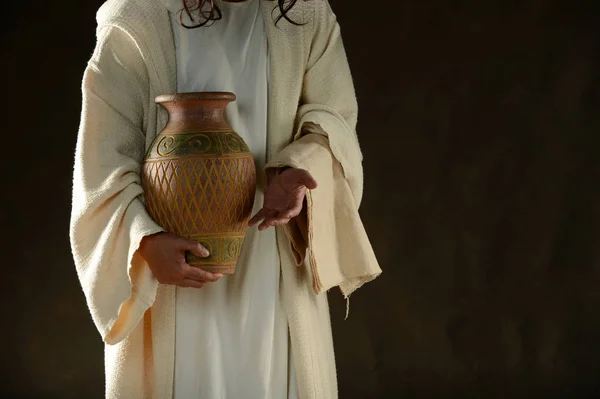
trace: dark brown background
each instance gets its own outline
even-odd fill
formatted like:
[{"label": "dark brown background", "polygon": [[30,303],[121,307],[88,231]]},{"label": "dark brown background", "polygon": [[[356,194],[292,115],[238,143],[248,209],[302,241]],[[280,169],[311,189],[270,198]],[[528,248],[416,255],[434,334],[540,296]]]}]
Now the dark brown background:
[{"label": "dark brown background", "polygon": [[[403,0],[383,1],[333,0],[333,5],[341,22],[361,108],[359,132],[365,156],[366,192],[361,212],[385,274],[353,296],[349,321],[343,321],[345,306],[337,292],[330,293],[341,398],[480,398],[545,397],[580,398],[600,395],[600,201],[598,152],[600,148],[600,18],[593,1],[562,0],[484,1]],[[80,79],[94,45],[95,12],[102,1],[10,1],[2,2],[2,57],[3,117],[0,219],[2,230],[2,397],[99,398],[103,396],[103,346],[90,318],[76,276],[67,241],[73,154],[80,109]]]}]

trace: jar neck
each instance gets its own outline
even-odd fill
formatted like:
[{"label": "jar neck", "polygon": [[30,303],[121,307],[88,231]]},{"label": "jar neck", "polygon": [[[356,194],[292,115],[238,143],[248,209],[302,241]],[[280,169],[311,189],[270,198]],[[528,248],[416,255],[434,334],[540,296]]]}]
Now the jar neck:
[{"label": "jar neck", "polygon": [[169,120],[164,130],[174,131],[183,130],[209,131],[220,130],[231,130],[231,126],[226,122],[224,113],[226,104],[217,107],[213,106],[207,106],[200,101],[189,102],[169,103],[161,104],[167,109],[169,116]]}]

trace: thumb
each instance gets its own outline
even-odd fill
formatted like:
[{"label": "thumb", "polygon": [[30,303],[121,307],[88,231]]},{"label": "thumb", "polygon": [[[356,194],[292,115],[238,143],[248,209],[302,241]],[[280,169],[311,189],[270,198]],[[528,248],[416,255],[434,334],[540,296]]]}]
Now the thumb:
[{"label": "thumb", "polygon": [[299,182],[303,185],[308,189],[313,190],[311,189],[316,189],[318,185],[316,181],[312,176],[307,170],[302,170],[303,173],[302,173],[300,177]]},{"label": "thumb", "polygon": [[210,254],[208,250],[202,245],[196,241],[187,239],[183,239],[182,242],[182,249],[183,249],[190,252],[194,255],[201,257],[208,257]]}]

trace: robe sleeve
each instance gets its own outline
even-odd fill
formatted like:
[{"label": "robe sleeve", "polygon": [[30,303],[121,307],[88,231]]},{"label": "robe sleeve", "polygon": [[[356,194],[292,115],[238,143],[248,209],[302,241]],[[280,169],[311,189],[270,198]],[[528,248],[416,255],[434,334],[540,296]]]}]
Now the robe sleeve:
[{"label": "robe sleeve", "polygon": [[344,174],[355,198],[356,207],[359,207],[362,200],[363,190],[363,182],[362,155],[356,132],[358,109],[355,91],[351,73],[343,43],[339,24],[327,0],[316,0],[315,5],[314,31],[303,84],[302,95],[298,112],[295,139],[307,133],[317,133],[327,136],[331,151],[342,167]]},{"label": "robe sleeve", "polygon": [[313,291],[319,295],[337,285],[346,299],[357,289],[382,273],[362,222],[348,181],[344,178],[340,162],[333,157],[328,139],[320,134],[306,134],[286,147],[271,161],[273,166],[287,166],[308,170],[319,184],[317,188],[306,193],[306,203],[302,214],[290,221],[284,228],[290,240],[293,252],[298,266],[308,260],[307,265],[311,270]]},{"label": "robe sleeve", "polygon": [[[356,132],[358,108],[354,86],[338,22],[327,0],[315,0],[314,28],[307,65],[304,77],[293,142],[268,162],[266,168],[287,166],[296,167],[298,158],[302,158],[313,149],[318,152],[319,142],[311,139],[298,144],[304,135],[317,134],[327,137],[326,141],[332,154],[339,163],[353,197],[353,205],[357,210],[362,200],[363,184],[362,154]],[[308,231],[311,222],[304,211],[286,226],[285,230],[290,240],[297,265],[303,264],[307,248],[311,247]]]},{"label": "robe sleeve", "polygon": [[144,119],[148,102],[148,77],[144,61],[133,40],[123,31],[113,26],[98,30],[96,48],[85,70],[82,85],[82,109],[75,157],[70,235],[72,250],[78,276],[95,325],[106,343],[115,344],[123,340],[138,323],[155,299],[158,283],[144,259],[136,252],[143,237],[163,231],[148,215],[143,204],[140,172],[145,152],[146,142]]}]

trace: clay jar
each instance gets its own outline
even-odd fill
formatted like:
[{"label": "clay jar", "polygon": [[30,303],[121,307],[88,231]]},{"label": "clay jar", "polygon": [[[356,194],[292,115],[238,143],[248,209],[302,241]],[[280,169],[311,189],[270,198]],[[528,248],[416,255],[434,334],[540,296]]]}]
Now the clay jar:
[{"label": "clay jar", "polygon": [[189,264],[213,273],[234,274],[254,201],[256,182],[255,163],[246,143],[228,124],[224,118],[225,106],[236,98],[234,94],[225,92],[200,92],[157,96],[155,101],[166,109],[169,115],[169,122],[149,147],[142,170],[142,182],[147,210],[156,223],[169,232],[197,241],[207,248],[210,253],[208,258],[197,257],[188,252],[185,257]]}]

